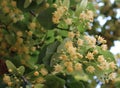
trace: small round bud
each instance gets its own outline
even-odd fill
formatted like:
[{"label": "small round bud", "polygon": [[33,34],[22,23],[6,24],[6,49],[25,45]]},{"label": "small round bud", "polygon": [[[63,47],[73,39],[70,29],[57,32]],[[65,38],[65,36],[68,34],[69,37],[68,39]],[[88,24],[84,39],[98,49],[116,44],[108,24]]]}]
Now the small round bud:
[{"label": "small round bud", "polygon": [[12,71],[12,69],[7,70],[11,73]]},{"label": "small round bud", "polygon": [[37,71],[35,71],[34,74],[34,76],[39,76],[39,72]]}]

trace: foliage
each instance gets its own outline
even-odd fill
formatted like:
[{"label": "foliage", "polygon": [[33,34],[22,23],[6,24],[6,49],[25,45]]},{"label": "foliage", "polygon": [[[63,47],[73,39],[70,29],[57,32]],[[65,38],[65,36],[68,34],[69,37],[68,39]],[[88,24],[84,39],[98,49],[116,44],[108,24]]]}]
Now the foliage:
[{"label": "foliage", "polygon": [[[114,41],[116,40],[120,40],[120,33],[119,35],[120,29],[120,25],[119,27],[120,21],[119,22],[120,17],[119,12],[120,5],[120,1],[118,0],[114,0],[113,2],[110,0],[89,0],[92,1],[97,4],[95,4],[96,6],[96,10],[97,8],[98,13],[97,13],[93,23],[92,29],[95,29],[87,32],[89,32],[89,34],[94,35],[100,35],[104,37],[107,41],[107,44],[109,48],[114,45]],[[100,17],[105,20],[105,23],[103,22],[101,22],[97,19]],[[102,25],[100,24],[102,23]]]},{"label": "foliage", "polygon": [[[115,71],[117,67],[114,57],[108,49],[107,50],[106,40],[100,36],[89,36],[87,33],[87,29],[92,30],[91,25],[94,20],[95,15],[94,15],[96,11],[93,4],[87,0],[81,0],[83,1],[75,0],[1,0],[0,3],[0,87],[3,88],[21,88],[19,87],[28,88],[66,88],[92,88],[96,86],[93,77],[96,76],[99,81],[103,83],[108,83],[115,79],[116,75]],[[91,81],[91,83],[88,82]]]}]

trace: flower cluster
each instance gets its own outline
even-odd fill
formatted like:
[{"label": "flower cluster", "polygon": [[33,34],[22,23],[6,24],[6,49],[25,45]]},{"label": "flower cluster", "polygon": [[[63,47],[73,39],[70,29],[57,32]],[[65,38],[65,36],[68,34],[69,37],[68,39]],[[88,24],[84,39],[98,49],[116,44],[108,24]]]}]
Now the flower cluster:
[{"label": "flower cluster", "polygon": [[24,19],[24,15],[22,14],[21,10],[18,9],[16,5],[16,1],[12,1],[8,0],[9,1],[5,0],[2,0],[1,5],[2,10],[4,14],[8,14],[8,15],[13,22],[16,23],[18,21],[22,21]]},{"label": "flower cluster", "polygon": [[[82,0],[82,3],[71,4],[72,1],[68,0],[56,0],[52,1],[46,0],[24,0],[25,2],[21,0],[0,0],[0,65],[0,73],[3,77],[2,82],[3,85],[13,88],[17,88],[26,87],[35,88],[43,86],[49,88],[53,88],[52,82],[57,81],[62,83],[54,83],[60,88],[66,85],[67,81],[60,76],[64,76],[69,75],[75,76],[75,74],[79,74],[79,76],[86,75],[98,76],[98,78],[104,78],[104,82],[105,81],[113,80],[117,75],[113,72],[117,67],[114,58],[111,54],[107,49],[106,40],[100,36],[90,36],[84,33],[86,29],[90,28],[91,22],[93,22],[94,14],[91,9],[87,6],[87,0]],[[22,2],[24,5],[19,6]],[[76,1],[79,2],[79,0]],[[1,88],[1,83],[0,86]]]},{"label": "flower cluster", "polygon": [[[112,58],[107,56],[100,52],[108,52],[105,47],[104,49],[102,46],[105,45],[106,41],[106,40],[99,36],[98,36],[95,38],[88,35],[81,36],[80,33],[78,38],[78,35],[75,35],[79,33],[71,32],[68,33],[68,34],[68,38],[65,39],[63,43],[59,46],[56,54],[54,55],[53,56],[52,63],[53,61],[53,68],[54,68],[53,72],[54,74],[59,73],[71,74],[75,72],[85,72],[87,74],[91,74],[99,76],[101,76],[105,74],[108,74],[116,69],[117,67],[114,61],[112,61]],[[99,43],[100,41],[101,45],[97,44],[98,41]],[[54,63],[54,62],[58,62],[59,63]],[[111,80],[110,76],[109,79],[110,80]],[[101,71],[100,72],[100,73],[97,72]],[[108,73],[105,72],[108,71]]]},{"label": "flower cluster", "polygon": [[[1,20],[0,27],[0,56],[6,58],[11,58],[16,59],[22,64],[28,66],[28,60],[30,60],[32,55],[37,52],[37,48],[40,48],[39,45],[43,36],[42,36],[45,32],[45,31],[42,30],[44,29],[36,20],[36,18],[31,17],[30,13],[26,12],[27,13],[23,13],[22,10],[17,7],[17,2],[13,0],[2,0],[0,4],[0,10],[2,14],[1,13],[1,17],[3,14],[3,20]],[[24,14],[27,14],[28,16],[29,17],[24,19]],[[24,24],[25,21],[27,21],[29,20],[31,21],[27,22]],[[33,38],[33,35],[35,35],[35,38]],[[6,20],[4,22],[4,19],[8,19]],[[42,33],[43,33],[42,35],[41,34]]]},{"label": "flower cluster", "polygon": [[89,10],[86,11],[81,13],[80,14],[79,19],[91,21],[89,22],[93,22],[94,15],[93,11]]},{"label": "flower cluster", "polygon": [[[60,20],[64,14],[65,12],[66,10],[67,12],[67,7],[63,6],[58,7],[57,9],[53,14],[52,20],[54,24],[58,24],[60,21]],[[68,21],[67,19],[66,21]]]}]

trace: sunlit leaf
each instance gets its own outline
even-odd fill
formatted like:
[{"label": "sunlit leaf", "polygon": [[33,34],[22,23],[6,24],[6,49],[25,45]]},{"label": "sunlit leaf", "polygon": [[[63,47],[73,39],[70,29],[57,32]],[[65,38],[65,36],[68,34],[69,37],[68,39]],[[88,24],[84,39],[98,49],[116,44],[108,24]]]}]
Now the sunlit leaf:
[{"label": "sunlit leaf", "polygon": [[21,67],[17,68],[18,74],[22,76],[23,75],[25,71],[25,67],[23,66],[19,66]]},{"label": "sunlit leaf", "polygon": [[67,7],[68,9],[70,5],[70,0],[64,0],[63,3],[63,5]]},{"label": "sunlit leaf", "polygon": [[6,63],[8,70],[12,70],[12,73],[16,73],[17,72],[17,68],[16,67],[11,61],[7,60],[6,59]]},{"label": "sunlit leaf", "polygon": [[85,9],[87,6],[88,0],[82,0],[81,3],[79,3],[77,4],[75,13],[78,17],[80,13],[84,10],[85,10]]}]

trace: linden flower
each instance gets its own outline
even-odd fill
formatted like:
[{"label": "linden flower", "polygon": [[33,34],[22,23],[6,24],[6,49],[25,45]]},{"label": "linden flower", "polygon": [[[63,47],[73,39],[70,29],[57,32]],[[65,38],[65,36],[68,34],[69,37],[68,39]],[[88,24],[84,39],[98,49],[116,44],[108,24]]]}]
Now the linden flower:
[{"label": "linden flower", "polygon": [[71,25],[72,23],[72,19],[70,18],[68,18],[64,20],[67,25]]},{"label": "linden flower", "polygon": [[93,53],[94,54],[98,54],[98,50],[94,50]]},{"label": "linden flower", "polygon": [[72,39],[74,38],[75,34],[74,32],[68,32],[68,37]]},{"label": "linden flower", "polygon": [[53,14],[53,15],[52,19],[53,23],[58,24],[59,22],[59,21],[63,15],[64,13],[67,9],[65,6],[61,6],[57,8],[57,9]]},{"label": "linden flower", "polygon": [[77,56],[76,52],[75,52],[71,54],[70,55],[71,58],[69,59],[74,60],[78,58],[78,54]]},{"label": "linden flower", "polygon": [[19,37],[22,37],[23,35],[22,31],[17,31],[16,35]]},{"label": "linden flower", "polygon": [[96,39],[93,37],[87,36],[85,35],[84,37],[88,43],[91,47],[95,47],[96,43]]},{"label": "linden flower", "polygon": [[24,43],[23,42],[23,38],[17,38],[17,42],[20,44]]},{"label": "linden flower", "polygon": [[77,42],[77,43],[79,46],[83,45],[83,40],[82,39],[78,39]]},{"label": "linden flower", "polygon": [[31,29],[35,29],[36,27],[36,23],[34,22],[32,22],[30,23],[28,28]]},{"label": "linden flower", "polygon": [[35,51],[36,49],[36,47],[31,47],[31,51]]},{"label": "linden flower", "polygon": [[92,66],[88,66],[86,69],[88,72],[93,73],[95,70],[96,69]]},{"label": "linden flower", "polygon": [[73,45],[72,41],[67,41],[65,45],[65,47],[67,50],[69,54],[74,55],[76,54],[76,49],[77,48],[73,47]]},{"label": "linden flower", "polygon": [[5,6],[3,9],[4,14],[5,13],[9,13],[10,11],[9,7]]},{"label": "linden flower", "polygon": [[103,40],[105,39],[100,36],[98,36],[98,41],[101,43],[106,43],[106,40]]},{"label": "linden flower", "polygon": [[56,8],[57,8],[57,4],[53,4],[53,7]]},{"label": "linden flower", "polygon": [[65,48],[73,47],[73,42],[71,41],[67,41],[65,44]]},{"label": "linden flower", "polygon": [[87,10],[87,19],[91,22],[93,22],[94,13],[90,10]]},{"label": "linden flower", "polygon": [[16,7],[16,1],[11,1],[11,5],[14,7]]},{"label": "linden flower", "polygon": [[79,53],[76,53],[77,57],[79,58],[83,58],[83,55]]},{"label": "linden flower", "polygon": [[103,62],[99,65],[98,64],[99,69],[104,70],[105,69],[109,69],[109,63],[105,61]]},{"label": "linden flower", "polygon": [[22,21],[24,19],[24,15],[19,15],[19,21]]},{"label": "linden flower", "polygon": [[115,63],[114,62],[110,62],[109,64],[110,68],[115,69],[117,68]]},{"label": "linden flower", "polygon": [[48,73],[47,69],[43,68],[40,70],[40,73],[44,76],[48,74]]},{"label": "linden flower", "polygon": [[97,61],[101,63],[105,61],[104,56],[103,55],[99,55]]},{"label": "linden flower", "polygon": [[29,31],[27,32],[28,36],[32,36],[33,32],[31,31]]},{"label": "linden flower", "polygon": [[64,68],[60,65],[58,64],[54,66],[55,73],[58,73],[62,71],[63,69]]},{"label": "linden flower", "polygon": [[10,18],[14,18],[15,17],[15,13],[12,11],[10,11],[9,16]]},{"label": "linden flower", "polygon": [[5,7],[6,6],[8,2],[4,0],[4,1],[1,2],[1,6]]},{"label": "linden flower", "polygon": [[79,19],[83,18],[81,19],[87,19],[86,13],[84,12],[82,12],[79,17]]},{"label": "linden flower", "polygon": [[7,85],[10,81],[11,82],[10,76],[8,76],[5,74],[3,78],[3,80]]},{"label": "linden flower", "polygon": [[13,82],[8,82],[8,84],[7,82],[8,86],[12,86]]},{"label": "linden flower", "polygon": [[73,63],[69,61],[70,62],[65,62],[64,65],[66,68],[67,66],[72,67],[73,65]]},{"label": "linden flower", "polygon": [[69,47],[67,50],[70,55],[72,56],[76,55],[76,48],[74,47]]},{"label": "linden flower", "polygon": [[90,59],[88,60],[93,60],[94,58],[94,57],[93,53],[89,52],[88,52],[86,56],[86,58]]},{"label": "linden flower", "polygon": [[116,78],[117,74],[116,73],[113,73],[109,74],[108,78],[111,80],[114,80]]},{"label": "linden flower", "polygon": [[73,67],[71,66],[67,66],[67,71],[69,72],[73,72]]},{"label": "linden flower", "polygon": [[107,45],[106,44],[102,44],[101,47],[103,51],[104,49],[104,51],[108,49]]},{"label": "linden flower", "polygon": [[75,70],[79,70],[78,71],[82,70],[82,64],[80,63],[76,63],[75,66]]},{"label": "linden flower", "polygon": [[34,74],[34,76],[39,76],[39,72],[37,71],[35,71]]},{"label": "linden flower", "polygon": [[65,55],[61,55],[59,58],[62,60],[67,60],[67,56]]},{"label": "linden flower", "polygon": [[90,10],[87,10],[87,12],[82,12],[79,17],[80,19],[87,20],[91,22],[93,22],[94,13]]},{"label": "linden flower", "polygon": [[15,24],[18,20],[18,18],[14,17],[13,20],[13,21]]},{"label": "linden flower", "polygon": [[45,79],[42,77],[40,77],[36,79],[37,84],[38,83],[42,83],[45,82]]},{"label": "linden flower", "polygon": [[75,37],[80,37],[80,34],[78,30],[75,34],[77,36]]}]

